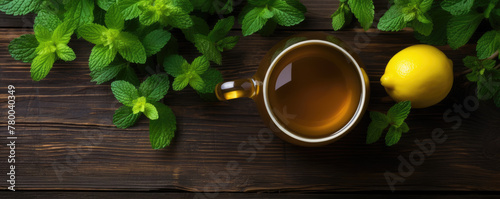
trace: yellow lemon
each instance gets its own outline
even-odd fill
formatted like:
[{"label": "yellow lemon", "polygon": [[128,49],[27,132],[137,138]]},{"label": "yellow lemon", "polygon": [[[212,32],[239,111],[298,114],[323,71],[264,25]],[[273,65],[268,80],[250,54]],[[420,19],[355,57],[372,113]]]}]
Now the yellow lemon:
[{"label": "yellow lemon", "polygon": [[425,108],[436,104],[445,98],[451,90],[453,83],[453,63],[441,50],[429,45],[415,45],[406,48],[394,55],[387,65],[384,74],[381,78],[381,83],[385,88],[386,92],[396,101],[411,101],[413,108]]}]

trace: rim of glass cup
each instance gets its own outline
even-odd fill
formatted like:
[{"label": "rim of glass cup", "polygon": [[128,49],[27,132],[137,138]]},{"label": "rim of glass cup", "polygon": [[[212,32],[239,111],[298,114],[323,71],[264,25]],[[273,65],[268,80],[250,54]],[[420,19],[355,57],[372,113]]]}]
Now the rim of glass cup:
[{"label": "rim of glass cup", "polygon": [[[366,86],[364,80],[364,76],[360,66],[356,60],[343,48],[336,44],[327,41],[321,40],[307,40],[305,41],[299,42],[290,46],[283,51],[274,59],[266,73],[263,84],[263,96],[266,109],[272,120],[275,125],[283,132],[294,139],[304,142],[309,143],[320,143],[329,141],[338,137],[342,135],[352,128],[351,127],[360,119],[362,110],[366,100]],[[342,52],[346,56],[350,59],[355,66],[359,76],[361,85],[361,93],[359,102],[355,113],[346,125],[345,125],[340,129],[328,136],[319,138],[309,138],[300,136],[293,133],[286,129],[276,117],[270,107],[270,103],[268,97],[268,85],[270,76],[277,62],[287,53],[291,50],[302,45],[309,44],[311,43],[323,44],[334,48]]]}]

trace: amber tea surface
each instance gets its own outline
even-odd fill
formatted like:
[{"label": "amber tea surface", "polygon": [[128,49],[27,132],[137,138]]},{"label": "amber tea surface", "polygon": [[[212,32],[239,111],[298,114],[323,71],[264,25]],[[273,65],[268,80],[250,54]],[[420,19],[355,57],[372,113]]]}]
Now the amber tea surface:
[{"label": "amber tea surface", "polygon": [[353,62],[339,50],[325,44],[311,43],[298,46],[292,49],[281,57],[276,63],[270,74],[268,85],[268,93],[269,103],[273,114],[281,124],[291,132],[303,137],[316,138],[325,137],[339,130],[349,122],[357,110],[362,89],[359,74]]}]

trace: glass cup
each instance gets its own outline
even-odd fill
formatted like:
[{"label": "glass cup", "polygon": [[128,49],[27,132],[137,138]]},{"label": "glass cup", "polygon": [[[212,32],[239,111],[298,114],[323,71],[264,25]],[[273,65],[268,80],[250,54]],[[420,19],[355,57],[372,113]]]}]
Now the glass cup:
[{"label": "glass cup", "polygon": [[[267,126],[280,138],[290,143],[302,146],[322,146],[334,142],[352,130],[361,119],[367,107],[369,95],[369,80],[362,63],[358,55],[339,39],[332,35],[324,33],[306,33],[292,36],[280,42],[270,49],[261,62],[255,75],[250,78],[224,82],[217,85],[215,91],[217,98],[222,101],[230,100],[238,98],[250,98],[254,100],[260,113],[262,119]],[[352,117],[343,119],[346,123],[340,128],[331,130],[331,133],[321,137],[308,137],[293,131],[287,126],[287,122],[283,121],[282,117],[277,117],[277,115],[282,113],[277,112],[271,108],[269,99],[270,83],[270,77],[279,60],[293,49],[304,45],[321,45],[326,46],[333,51],[341,52],[350,63],[349,67],[353,67],[357,77],[361,81],[359,85],[357,96],[359,95],[359,100],[353,112]]]}]

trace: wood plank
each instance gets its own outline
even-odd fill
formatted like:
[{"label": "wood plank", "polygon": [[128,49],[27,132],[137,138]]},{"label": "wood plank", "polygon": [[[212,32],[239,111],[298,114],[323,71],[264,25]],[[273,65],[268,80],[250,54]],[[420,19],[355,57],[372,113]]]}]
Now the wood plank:
[{"label": "wood plank", "polygon": [[[415,171],[395,186],[396,191],[428,190],[451,191],[500,191],[500,157],[499,112],[491,102],[481,102],[479,108],[455,130],[451,129],[452,124],[443,121],[443,113],[473,93],[474,87],[466,82],[463,77],[456,80],[454,89],[448,98],[441,103],[428,109],[413,110],[408,122],[412,130],[394,147],[386,147],[380,142],[370,145],[365,144],[366,127],[370,119],[366,116],[354,131],[336,143],[324,147],[308,148],[294,146],[275,138],[258,150],[248,144],[248,140],[256,137],[259,131],[266,128],[261,121],[255,106],[251,100],[239,100],[227,102],[203,102],[193,91],[170,92],[164,102],[171,107],[178,117],[178,131],[172,145],[164,150],[151,150],[149,143],[147,121],[143,119],[133,128],[122,130],[114,128],[111,122],[112,115],[118,104],[110,91],[109,84],[95,85],[89,79],[87,61],[91,46],[84,41],[76,40],[71,43],[79,58],[72,62],[56,64],[47,78],[39,82],[30,81],[29,65],[12,59],[6,49],[9,41],[27,32],[15,29],[0,29],[0,87],[5,89],[0,96],[0,103],[6,104],[6,85],[16,85],[18,136],[16,154],[17,190],[169,190],[221,192],[252,192],[357,191],[390,190],[383,173],[388,172],[398,173],[399,155],[407,160],[412,151],[420,149],[413,140],[429,139],[434,128],[443,128],[448,138],[447,142],[436,145],[436,151],[426,158],[422,165],[415,167]],[[379,82],[385,65],[392,55],[407,46],[418,42],[412,38],[412,31],[391,33],[352,31],[331,32],[360,50],[360,55],[367,67],[372,89],[369,110],[386,110],[394,103],[386,100],[386,94]],[[219,67],[226,79],[246,78],[252,75],[264,54],[273,44],[298,31],[280,31],[270,37],[252,36],[243,38],[236,48],[224,53],[223,65]],[[460,61],[465,56],[474,53],[474,45],[469,45],[456,51],[446,47],[440,47],[455,63],[455,69],[459,71],[464,69]],[[181,39],[181,53],[191,60],[198,55],[191,44]],[[8,164],[0,160],[0,172],[7,172]],[[7,151],[6,145],[2,143],[0,151]],[[370,39],[368,43],[362,42],[361,37]]]},{"label": "wood plank", "polygon": [[41,198],[39,199],[47,198],[56,199],[60,198],[64,199],[68,198],[79,199],[93,198],[106,199],[114,199],[118,198],[123,199],[150,198],[173,198],[178,199],[207,198],[230,199],[238,198],[239,199],[256,199],[260,198],[267,199],[277,199],[281,198],[286,199],[297,199],[301,198],[318,199],[345,198],[344,199],[370,198],[379,199],[397,199],[401,198],[412,199],[418,199],[423,197],[431,199],[489,199],[498,198],[498,195],[488,194],[466,194],[468,195],[452,194],[422,193],[416,194],[409,193],[401,194],[360,193],[346,194],[338,194],[326,193],[308,194],[280,193],[212,193],[205,195],[202,193],[183,193],[161,192],[81,192],[47,191],[45,192],[28,191],[24,192],[15,192],[3,193],[2,195],[12,198],[16,198],[20,199],[25,198]]}]

